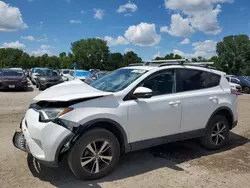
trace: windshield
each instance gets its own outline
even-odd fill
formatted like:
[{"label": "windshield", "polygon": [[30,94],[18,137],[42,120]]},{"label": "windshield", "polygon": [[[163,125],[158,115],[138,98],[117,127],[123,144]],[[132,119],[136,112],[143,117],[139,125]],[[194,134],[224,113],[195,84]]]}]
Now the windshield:
[{"label": "windshield", "polygon": [[89,76],[90,72],[86,71],[76,71],[75,74],[75,76]]},{"label": "windshield", "polygon": [[65,74],[69,74],[70,71],[68,70],[63,70],[63,72],[61,73]]},{"label": "windshield", "polygon": [[40,76],[58,76],[58,73],[56,71],[50,70],[45,70],[47,71],[42,71],[40,72]]},{"label": "windshield", "polygon": [[108,92],[115,92],[120,91],[124,89],[128,86],[145,73],[147,72],[146,70],[136,69],[118,69],[109,74],[108,74],[93,82],[90,85],[96,89]]},{"label": "windshield", "polygon": [[20,77],[23,76],[23,72],[11,71],[4,71],[3,73],[2,71],[2,76],[16,76]]}]

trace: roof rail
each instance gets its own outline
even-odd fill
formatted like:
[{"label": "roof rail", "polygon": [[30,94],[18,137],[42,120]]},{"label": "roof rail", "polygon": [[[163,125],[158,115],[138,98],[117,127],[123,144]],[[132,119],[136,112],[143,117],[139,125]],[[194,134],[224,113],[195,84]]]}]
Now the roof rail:
[{"label": "roof rail", "polygon": [[213,69],[217,69],[214,67],[208,65],[214,65],[214,62],[186,62],[186,60],[184,59],[175,59],[171,60],[158,60],[146,61],[143,63],[134,63],[127,65],[130,66],[155,66],[160,67],[172,65],[177,65],[196,66],[208,68]]},{"label": "roof rail", "polygon": [[143,63],[131,63],[133,64],[129,64],[128,67],[135,66],[143,66],[145,64]]},{"label": "roof rail", "polygon": [[158,66],[162,65],[162,66],[171,64],[172,65],[182,64],[187,60],[183,59],[170,59],[166,60],[157,60],[147,61],[146,60],[145,65],[158,65]]},{"label": "roof rail", "polygon": [[215,63],[213,62],[188,62],[184,64],[191,65],[212,65]]}]

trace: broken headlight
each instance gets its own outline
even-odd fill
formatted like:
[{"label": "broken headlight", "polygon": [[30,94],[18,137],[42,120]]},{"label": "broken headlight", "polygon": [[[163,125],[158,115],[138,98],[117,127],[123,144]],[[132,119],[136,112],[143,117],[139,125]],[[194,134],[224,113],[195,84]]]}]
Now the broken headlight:
[{"label": "broken headlight", "polygon": [[45,108],[40,110],[39,109],[40,117],[40,121],[43,122],[48,122],[57,118],[73,110],[73,108]]}]

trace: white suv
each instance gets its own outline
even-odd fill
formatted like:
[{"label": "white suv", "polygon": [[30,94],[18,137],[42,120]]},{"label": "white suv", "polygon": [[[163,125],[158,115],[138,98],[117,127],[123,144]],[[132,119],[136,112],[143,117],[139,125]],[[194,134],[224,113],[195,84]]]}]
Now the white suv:
[{"label": "white suv", "polygon": [[188,65],[163,65],[161,66],[132,66],[118,69],[88,85],[79,80],[64,83],[51,87],[34,98],[38,102],[31,105],[21,123],[21,132],[16,132],[13,138],[13,142],[16,147],[31,154],[38,160],[50,166],[56,166],[62,155],[68,154],[68,163],[73,173],[80,179],[96,179],[107,175],[117,166],[120,154],[171,142],[193,138],[200,138],[203,146],[208,149],[220,149],[228,139],[229,132],[237,123],[238,118],[237,111],[237,92],[231,89],[225,77],[225,73],[207,68]]}]

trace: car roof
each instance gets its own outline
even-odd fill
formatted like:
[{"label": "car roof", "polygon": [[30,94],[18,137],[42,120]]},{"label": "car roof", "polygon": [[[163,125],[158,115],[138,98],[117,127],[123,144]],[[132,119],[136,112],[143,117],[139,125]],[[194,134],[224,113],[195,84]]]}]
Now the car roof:
[{"label": "car roof", "polygon": [[155,66],[133,66],[125,67],[123,68],[130,69],[137,69],[150,71],[153,70],[162,70],[172,68],[183,68],[194,69],[203,71],[207,71],[212,72],[216,74],[222,75],[226,75],[226,73],[221,71],[209,68],[197,66],[187,65],[175,65],[159,66],[161,67],[153,65]]},{"label": "car roof", "polygon": [[22,70],[15,69],[9,68],[4,68],[0,70],[2,71],[15,72],[22,72]]}]

